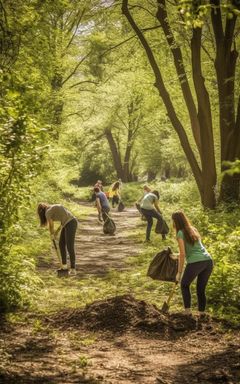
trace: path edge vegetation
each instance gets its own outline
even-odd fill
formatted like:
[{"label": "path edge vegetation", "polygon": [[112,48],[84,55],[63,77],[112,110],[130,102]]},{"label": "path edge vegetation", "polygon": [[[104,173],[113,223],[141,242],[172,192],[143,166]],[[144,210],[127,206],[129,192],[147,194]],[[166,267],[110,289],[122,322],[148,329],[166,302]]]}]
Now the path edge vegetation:
[{"label": "path edge vegetation", "polygon": [[[32,231],[37,222],[32,216],[35,209],[34,203],[41,197],[48,200],[59,195],[54,190],[57,182],[44,172],[46,167],[53,172],[56,163],[50,164],[52,160],[51,148],[53,143],[58,139],[62,128],[63,92],[62,82],[70,75],[63,72],[59,51],[48,52],[46,36],[49,31],[55,43],[54,48],[59,47],[57,30],[49,28],[43,15],[53,13],[59,23],[65,10],[60,3],[53,12],[50,2],[35,8],[19,1],[17,7],[11,7],[1,1],[0,7],[3,17],[1,21],[1,39],[3,49],[1,59],[1,104],[0,151],[1,171],[0,242],[1,249],[0,264],[0,307],[4,310],[9,310],[15,307],[25,305],[38,281],[34,261],[24,247],[14,248],[33,235],[27,230],[29,222]],[[196,104],[187,81],[180,49],[171,30],[171,23],[167,21],[167,10],[165,2],[158,0],[156,18],[160,25],[175,64],[178,77],[183,76],[186,81],[180,83],[199,154],[193,153],[184,129],[174,112],[168,92],[161,79],[161,68],[152,60],[156,77],[156,86],[162,99],[167,102],[168,115],[179,135],[195,177],[204,207],[216,209],[215,213],[199,210],[199,214],[192,212],[193,219],[202,220],[203,235],[209,230],[208,240],[214,254],[219,252],[218,276],[215,282],[215,294],[216,302],[224,313],[227,296],[231,292],[233,308],[238,309],[235,305],[239,296],[235,286],[238,276],[238,254],[239,224],[238,213],[234,217],[220,206],[216,207],[215,185],[220,169],[216,171],[210,107],[200,61],[203,48],[199,43],[205,20],[210,17],[212,24],[221,29],[222,44],[216,46],[220,49],[215,59],[220,102],[225,95],[232,103],[221,102],[219,111],[222,148],[219,162],[222,171],[228,168],[239,154],[239,132],[240,100],[234,92],[234,76],[227,82],[229,72],[235,72],[235,61],[230,65],[226,58],[237,55],[234,43],[234,30],[239,18],[239,6],[236,1],[228,2],[230,7],[220,8],[220,1],[210,1],[206,7],[199,6],[198,2],[180,2],[180,10],[188,33],[192,33],[192,41],[191,50],[195,53],[192,65],[195,69]],[[154,54],[142,31],[134,21],[127,6],[128,2],[123,0],[123,12],[129,19],[146,52],[154,59]],[[235,187],[229,189],[238,177],[235,173],[224,173],[222,185],[226,184],[226,189],[222,188],[222,201],[228,201],[229,193],[234,193],[230,197],[234,202],[236,195]],[[78,16],[71,25],[73,35],[77,24],[81,22],[86,12],[77,10]],[[201,142],[208,136],[209,157],[203,155]],[[225,115],[231,118],[231,125],[225,126]],[[48,71],[42,64],[43,59],[48,61]],[[40,30],[44,36],[43,41],[37,39]],[[45,193],[39,185],[35,188],[36,183],[45,184]],[[205,109],[201,95],[205,95],[204,102],[208,104]],[[171,193],[166,197],[169,201],[174,198]],[[43,236],[37,230],[33,236]],[[86,62],[79,61],[76,66]],[[183,199],[180,206],[184,207]],[[205,118],[208,124],[203,124]],[[50,184],[52,189],[48,194]],[[218,35],[214,35],[217,42]],[[32,68],[31,74],[28,67]],[[184,197],[189,198],[186,193]]]}]

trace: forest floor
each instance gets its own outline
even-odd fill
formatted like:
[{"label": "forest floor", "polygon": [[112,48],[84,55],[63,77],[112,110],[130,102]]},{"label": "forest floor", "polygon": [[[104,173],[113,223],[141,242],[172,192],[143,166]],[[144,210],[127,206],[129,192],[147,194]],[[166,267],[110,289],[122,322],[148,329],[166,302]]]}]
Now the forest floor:
[{"label": "forest floor", "polygon": [[[156,307],[144,301],[138,300],[130,293],[125,295],[117,296],[113,293],[112,297],[90,303],[86,307],[64,308],[49,314],[28,312],[23,320],[9,323],[2,319],[0,342],[0,383],[26,384],[30,383],[57,384],[86,383],[123,384],[138,383],[150,384],[217,383],[240,383],[240,332],[230,328],[228,324],[209,317],[201,321],[197,316],[187,317],[180,313],[164,314]],[[125,262],[127,257],[137,255],[141,250],[140,244],[131,235],[139,220],[137,212],[131,208],[121,213],[114,212],[112,215],[117,225],[117,232],[115,236],[102,235],[102,229],[96,218],[96,213],[92,213],[85,219],[81,221],[77,236],[77,264],[78,274],[74,280],[82,280],[89,274],[101,279],[110,268],[122,271],[130,267]],[[56,263],[47,264],[42,261],[39,265],[39,271],[41,275],[47,274],[48,269],[56,268]],[[67,289],[71,285],[75,278],[69,278],[58,290]]]}]

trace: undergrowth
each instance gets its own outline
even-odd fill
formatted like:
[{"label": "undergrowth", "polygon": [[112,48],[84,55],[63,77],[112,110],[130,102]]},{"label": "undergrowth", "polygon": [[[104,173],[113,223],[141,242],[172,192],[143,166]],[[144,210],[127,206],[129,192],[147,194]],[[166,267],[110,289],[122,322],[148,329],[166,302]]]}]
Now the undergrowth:
[{"label": "undergrowth", "polygon": [[[139,218],[139,224],[135,230],[126,235],[138,243],[140,250],[139,254],[127,260],[128,269],[124,271],[110,270],[106,276],[102,277],[86,276],[82,279],[58,279],[53,271],[48,268],[36,273],[32,265],[44,260],[47,265],[51,258],[51,246],[48,231],[40,228],[36,214],[36,206],[39,201],[46,201],[50,203],[61,203],[72,211],[80,220],[95,208],[79,206],[77,200],[87,198],[87,192],[90,188],[83,189],[67,185],[66,190],[63,184],[59,189],[56,180],[50,184],[41,184],[36,190],[30,205],[23,210],[18,227],[18,240],[11,248],[12,255],[22,254],[24,259],[31,264],[31,273],[34,278],[34,285],[29,281],[27,288],[30,299],[30,310],[35,312],[46,313],[69,307],[74,308],[83,306],[99,299],[105,299],[112,296],[129,293],[140,299],[153,303],[160,307],[171,289],[172,284],[153,281],[146,276],[148,265],[153,256],[165,246],[171,246],[173,251],[177,253],[177,245],[171,223],[171,213],[180,208],[184,210],[201,234],[203,242],[214,259],[215,267],[207,288],[208,304],[208,311],[215,315],[227,318],[233,321],[239,320],[240,286],[240,214],[238,210],[228,211],[223,206],[214,211],[203,210],[199,203],[198,194],[193,182],[189,181],[180,182],[158,182],[150,185],[151,187],[160,191],[160,206],[171,230],[167,240],[164,244],[160,237],[152,231],[152,243],[148,245],[143,244],[146,223]],[[137,199],[141,196],[143,183],[130,183],[123,185],[122,196],[127,207],[132,207]],[[182,300],[179,288],[171,307],[173,311],[182,309]],[[196,307],[195,287],[192,287],[193,297],[193,306]]]}]

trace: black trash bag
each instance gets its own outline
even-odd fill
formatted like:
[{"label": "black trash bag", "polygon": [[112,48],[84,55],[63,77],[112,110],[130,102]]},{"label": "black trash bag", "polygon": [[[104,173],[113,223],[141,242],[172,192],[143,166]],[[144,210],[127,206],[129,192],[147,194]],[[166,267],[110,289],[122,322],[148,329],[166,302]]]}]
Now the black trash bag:
[{"label": "black trash bag", "polygon": [[169,228],[165,220],[162,217],[162,220],[157,220],[156,226],[155,229],[155,233],[163,235],[167,235],[169,232]]},{"label": "black trash bag", "polygon": [[113,220],[109,217],[107,217],[103,225],[103,230],[104,234],[114,235],[112,234],[114,234],[116,230],[116,226]]},{"label": "black trash bag", "polygon": [[156,254],[150,264],[147,272],[147,276],[148,276],[155,280],[174,282],[176,281],[176,276],[178,269],[178,260],[175,260],[170,256],[172,252],[170,247],[168,247],[168,248]]},{"label": "black trash bag", "polygon": [[122,212],[125,208],[125,206],[123,202],[121,201],[120,200],[118,207],[118,212]]}]

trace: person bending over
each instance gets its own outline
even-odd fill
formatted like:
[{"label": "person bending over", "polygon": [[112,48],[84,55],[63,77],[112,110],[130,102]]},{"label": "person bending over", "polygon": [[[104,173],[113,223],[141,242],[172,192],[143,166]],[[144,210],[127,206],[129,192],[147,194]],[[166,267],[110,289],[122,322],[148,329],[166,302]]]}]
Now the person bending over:
[{"label": "person bending over", "polygon": [[[37,210],[40,221],[41,226],[48,226],[50,233],[52,239],[55,239],[59,231],[61,230],[60,234],[59,245],[62,261],[63,269],[68,269],[67,264],[67,250],[70,258],[70,264],[71,268],[70,271],[70,275],[76,275],[76,259],[74,245],[76,232],[78,223],[76,218],[65,208],[60,204],[55,204],[51,205],[43,203],[40,203]],[[54,222],[60,222],[61,226],[55,231],[54,228]]]},{"label": "person bending over", "polygon": [[140,198],[136,201],[135,205],[137,209],[141,215],[142,220],[146,220],[145,216],[142,214],[141,209],[141,203],[144,197],[147,193],[151,192],[151,188],[147,185],[145,184],[143,187],[143,193]]},{"label": "person bending over", "polygon": [[101,180],[97,180],[97,181],[94,186],[92,190],[92,193],[91,202],[95,202],[96,200],[96,196],[94,190],[94,188],[98,187],[100,191],[104,192],[103,191],[103,184]]},{"label": "person bending over", "polygon": [[[160,209],[158,204],[159,198],[159,192],[155,190],[154,191],[146,193],[143,198],[140,205],[142,214],[143,214],[147,221],[146,236],[146,240],[144,241],[149,242],[150,240],[150,236],[153,223],[153,218],[155,218],[158,220],[162,221],[162,218]],[[162,238],[164,239],[167,237],[164,235],[162,235]]]},{"label": "person bending over", "polygon": [[143,199],[146,195],[147,194],[151,192],[151,188],[146,184],[144,185],[143,186],[143,193],[139,199],[137,200],[136,204],[140,204],[141,203]]},{"label": "person bending over", "polygon": [[[196,228],[194,228],[185,214],[181,211],[178,211],[172,214],[173,225],[176,232],[176,236],[179,248],[179,256],[178,271],[176,277],[176,281],[181,282],[181,290],[186,314],[191,314],[191,299],[190,286],[194,279],[197,278],[197,294],[199,315],[204,315],[206,304],[206,296],[205,291],[208,281],[213,269],[213,260],[202,243],[200,235]],[[185,261],[186,259],[186,267],[182,276]]]},{"label": "person bending over", "polygon": [[109,202],[104,192],[100,191],[99,187],[95,187],[94,190],[94,192],[96,196],[96,204],[98,212],[98,217],[100,221],[105,221],[107,218],[110,211],[110,207]]}]

